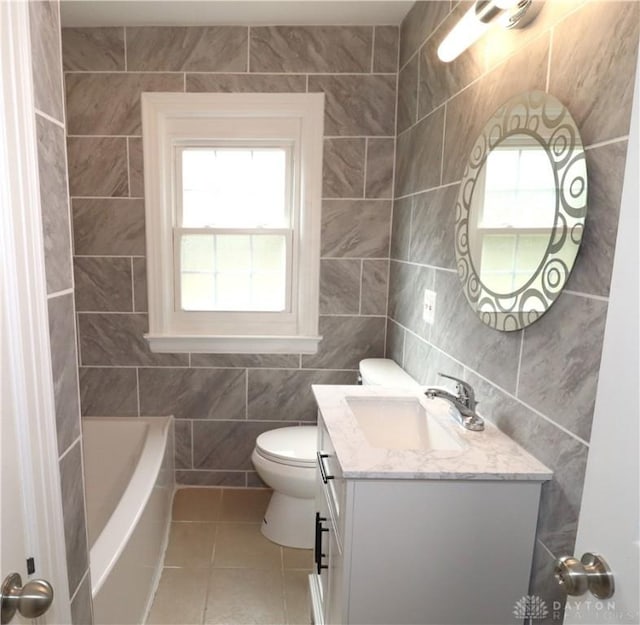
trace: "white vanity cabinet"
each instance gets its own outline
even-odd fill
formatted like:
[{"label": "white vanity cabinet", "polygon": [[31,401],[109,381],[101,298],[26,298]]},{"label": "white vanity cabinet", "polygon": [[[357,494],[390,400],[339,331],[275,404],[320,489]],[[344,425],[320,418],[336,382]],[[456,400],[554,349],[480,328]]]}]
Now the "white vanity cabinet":
[{"label": "white vanity cabinet", "polygon": [[319,447],[316,502],[318,514],[314,572],[309,578],[312,602],[312,615],[315,625],[359,624],[364,625],[485,625],[520,624],[524,621],[514,613],[515,605],[528,591],[541,484],[544,479],[420,479],[394,479],[390,476],[352,477],[345,471],[320,409],[318,421]]}]

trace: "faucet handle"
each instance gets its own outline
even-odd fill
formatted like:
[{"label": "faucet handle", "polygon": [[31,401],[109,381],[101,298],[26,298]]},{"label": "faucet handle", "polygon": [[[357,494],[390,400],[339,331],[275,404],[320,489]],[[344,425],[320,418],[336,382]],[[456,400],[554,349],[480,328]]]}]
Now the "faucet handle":
[{"label": "faucet handle", "polygon": [[453,376],[439,372],[439,376],[452,380],[456,382],[457,389],[460,399],[464,405],[473,411],[478,403],[475,399],[475,393],[473,387],[468,383],[463,380]]}]

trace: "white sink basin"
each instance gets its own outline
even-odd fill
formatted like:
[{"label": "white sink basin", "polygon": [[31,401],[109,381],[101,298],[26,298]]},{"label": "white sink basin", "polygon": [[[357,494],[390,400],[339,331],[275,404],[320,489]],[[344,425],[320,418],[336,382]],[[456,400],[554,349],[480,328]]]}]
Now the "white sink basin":
[{"label": "white sink basin", "polygon": [[346,401],[369,444],[375,448],[411,450],[461,450],[462,446],[443,426],[430,416],[417,398],[407,397],[345,397]]}]

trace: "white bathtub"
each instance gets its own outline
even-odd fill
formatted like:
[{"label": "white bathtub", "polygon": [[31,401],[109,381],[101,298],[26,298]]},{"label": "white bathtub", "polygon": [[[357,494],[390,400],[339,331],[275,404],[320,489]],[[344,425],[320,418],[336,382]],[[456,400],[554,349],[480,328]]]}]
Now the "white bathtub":
[{"label": "white bathtub", "polygon": [[131,418],[92,417],[83,419],[83,437],[88,531],[90,544],[90,567],[95,625],[123,625],[143,623],[153,597],[161,569],[168,534],[174,489],[173,452],[173,417]]}]

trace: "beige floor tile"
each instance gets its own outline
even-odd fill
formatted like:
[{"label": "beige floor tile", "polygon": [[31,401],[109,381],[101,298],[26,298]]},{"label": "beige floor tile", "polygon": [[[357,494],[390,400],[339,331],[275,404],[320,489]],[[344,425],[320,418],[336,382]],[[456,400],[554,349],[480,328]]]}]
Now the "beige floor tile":
[{"label": "beige floor tile", "polygon": [[190,625],[202,623],[208,582],[208,573],[200,569],[173,568],[164,568],[158,589],[147,621],[147,625]]},{"label": "beige floor tile", "polygon": [[251,522],[262,522],[265,512],[271,496],[271,491],[264,489],[224,489],[222,499],[222,507],[220,517],[220,521]]},{"label": "beige floor tile", "polygon": [[211,625],[215,624],[234,625],[254,625],[281,624],[285,623],[282,576],[280,572],[240,569],[212,569],[204,623]]},{"label": "beige floor tile", "polygon": [[218,568],[282,569],[281,547],[267,540],[260,532],[260,524],[255,523],[220,523],[217,528],[214,549],[213,567]]},{"label": "beige floor tile", "polygon": [[285,547],[283,549],[283,555],[284,569],[298,569],[307,571],[311,571],[313,564],[313,550],[309,549],[296,549]]},{"label": "beige floor tile", "polygon": [[172,518],[175,521],[187,521],[208,522],[217,521],[219,518],[222,496],[222,489],[206,488],[187,488],[177,490],[174,498]]},{"label": "beige floor tile", "polygon": [[211,565],[216,526],[212,523],[173,522],[171,526],[169,542],[165,557],[165,566],[180,567],[207,568]]},{"label": "beige floor tile", "polygon": [[285,606],[287,625],[310,625],[311,619],[311,607],[308,586],[308,572],[304,571],[284,571]]}]

